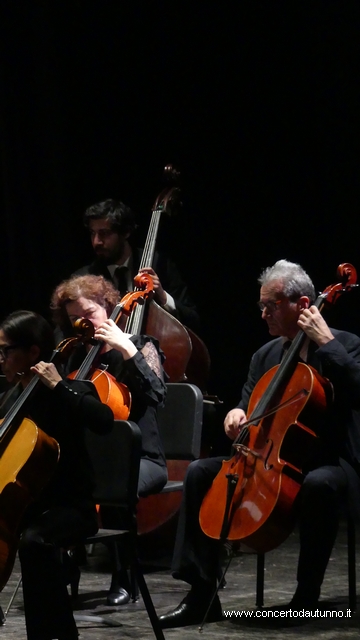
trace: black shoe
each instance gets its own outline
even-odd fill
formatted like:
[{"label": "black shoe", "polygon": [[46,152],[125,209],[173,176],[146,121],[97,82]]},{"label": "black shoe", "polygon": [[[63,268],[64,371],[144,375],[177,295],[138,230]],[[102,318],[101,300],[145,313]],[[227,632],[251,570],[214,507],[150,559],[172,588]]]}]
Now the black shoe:
[{"label": "black shoe", "polygon": [[289,610],[294,610],[299,611],[303,610],[312,611],[319,607],[319,602],[317,598],[302,598],[294,596],[290,602],[285,607]]},{"label": "black shoe", "polygon": [[124,588],[120,587],[116,590],[110,590],[107,596],[107,604],[111,606],[117,606],[127,604],[130,600],[130,593]]},{"label": "black shoe", "polygon": [[[191,625],[198,625],[202,623],[209,604],[198,600],[198,602],[192,597],[186,596],[176,609],[164,615],[160,616],[159,620],[161,628],[169,628],[186,626]],[[219,598],[216,596],[207,617],[206,622],[212,622],[221,621],[223,618],[222,610]]]},{"label": "black shoe", "polygon": [[312,585],[305,585],[299,584],[297,588],[293,597],[288,605],[287,605],[289,609],[299,610],[303,609],[308,610],[312,610],[317,608],[319,603],[320,592],[320,588]]},{"label": "black shoe", "polygon": [[130,600],[131,588],[129,578],[126,570],[122,569],[118,571],[114,571],[112,575],[111,582],[107,597],[107,604],[111,606],[116,606],[123,605],[127,604]]}]

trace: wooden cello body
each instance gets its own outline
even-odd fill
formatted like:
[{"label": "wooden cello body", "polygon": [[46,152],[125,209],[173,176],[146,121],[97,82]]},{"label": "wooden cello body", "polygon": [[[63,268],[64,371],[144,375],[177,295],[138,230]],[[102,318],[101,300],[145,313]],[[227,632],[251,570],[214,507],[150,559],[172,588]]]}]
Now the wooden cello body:
[{"label": "wooden cello body", "polygon": [[[227,521],[232,523],[225,537],[230,540],[240,540],[247,546],[259,552],[264,552],[275,548],[289,536],[294,524],[294,501],[300,489],[303,477],[303,463],[309,453],[316,445],[318,427],[324,419],[332,393],[331,383],[320,376],[312,367],[302,363],[298,363],[286,386],[275,398],[276,405],[291,403],[288,407],[262,419],[259,424],[249,429],[249,436],[246,445],[239,444],[239,454],[228,461],[223,462],[222,468],[213,485],[212,492],[207,494],[201,508],[200,524],[210,538],[220,538],[221,529],[225,514],[224,498],[227,494],[228,476],[236,474],[239,478],[235,488]],[[267,372],[257,384],[250,398],[249,413],[253,416],[255,410],[278,370],[277,366]]]},{"label": "wooden cello body", "polygon": [[[19,540],[19,528],[25,510],[30,503],[37,498],[55,470],[60,454],[59,446],[56,440],[37,427],[33,421],[26,417],[26,404],[40,384],[40,379],[36,375],[25,388],[7,412],[0,424],[0,590],[5,586],[12,571]],[[51,361],[59,354],[59,350],[55,350],[52,355]]]},{"label": "wooden cello body", "polygon": [[12,572],[19,541],[19,526],[25,510],[30,503],[37,498],[55,470],[59,455],[59,446],[57,442],[42,431],[31,419],[24,418],[18,427],[9,430],[0,442],[0,592],[6,584]]},{"label": "wooden cello body", "polygon": [[[200,526],[207,536],[223,540],[234,540],[242,542],[255,551],[263,553],[274,548],[284,541],[291,531],[295,520],[294,502],[301,486],[309,456],[316,455],[319,429],[326,428],[326,416],[332,401],[332,385],[311,367],[297,360],[306,335],[300,330],[281,363],[266,373],[256,384],[251,396],[248,409],[249,418],[242,428],[233,445],[236,452],[231,460],[223,463],[222,468],[204,499],[200,511]],[[344,264],[338,268],[338,274],[342,279],[340,283],[328,287],[318,298],[315,304],[320,310],[325,303],[332,304],[340,294],[356,285],[356,272],[352,265]]]}]

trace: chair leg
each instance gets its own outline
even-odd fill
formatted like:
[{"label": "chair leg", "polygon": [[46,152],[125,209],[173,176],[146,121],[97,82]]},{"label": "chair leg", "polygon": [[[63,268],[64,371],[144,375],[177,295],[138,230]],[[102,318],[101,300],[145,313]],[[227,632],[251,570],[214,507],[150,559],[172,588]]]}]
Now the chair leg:
[{"label": "chair leg", "polygon": [[131,563],[134,569],[140,591],[148,614],[155,636],[157,640],[165,640],[162,629],[160,625],[159,620],[157,615],[146,583],[144,577],[143,573],[138,560],[135,554]]},{"label": "chair leg", "polygon": [[256,607],[261,608],[264,606],[264,576],[265,554],[257,554],[257,560],[256,583]]},{"label": "chair leg", "polygon": [[131,564],[129,572],[129,577],[131,592],[131,599],[133,603],[137,602],[139,599],[139,588],[135,571],[133,566]]},{"label": "chair leg", "polygon": [[347,524],[348,562],[348,584],[349,602],[349,606],[352,612],[356,611],[357,602],[356,591],[356,547],[355,524],[353,519],[348,515]]}]

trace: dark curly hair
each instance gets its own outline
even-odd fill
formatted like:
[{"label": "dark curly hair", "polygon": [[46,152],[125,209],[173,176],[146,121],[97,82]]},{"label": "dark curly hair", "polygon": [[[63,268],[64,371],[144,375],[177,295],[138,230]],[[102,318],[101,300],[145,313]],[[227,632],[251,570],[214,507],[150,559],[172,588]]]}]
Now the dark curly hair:
[{"label": "dark curly hair", "polygon": [[108,199],[104,201],[93,205],[86,209],[83,217],[84,225],[88,228],[91,220],[104,219],[110,222],[112,229],[120,234],[132,233],[136,228],[135,215],[129,207],[119,200],[112,199]]}]

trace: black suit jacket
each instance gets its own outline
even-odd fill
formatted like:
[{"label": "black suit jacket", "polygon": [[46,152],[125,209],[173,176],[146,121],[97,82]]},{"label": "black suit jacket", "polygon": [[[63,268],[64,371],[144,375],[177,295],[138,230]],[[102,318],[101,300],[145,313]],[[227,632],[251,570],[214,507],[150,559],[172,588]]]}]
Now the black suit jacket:
[{"label": "black suit jacket", "polygon": [[[176,316],[180,322],[196,332],[199,328],[200,322],[198,313],[194,304],[189,295],[187,286],[182,279],[176,266],[161,254],[155,253],[153,266],[154,270],[158,275],[164,290],[170,294],[173,298],[176,306]],[[77,270],[73,275],[102,275],[108,280],[112,281],[110,273],[107,267],[103,261],[97,259],[92,263]],[[133,272],[131,275],[133,279],[138,272],[143,251],[142,249],[133,249]]]}]

